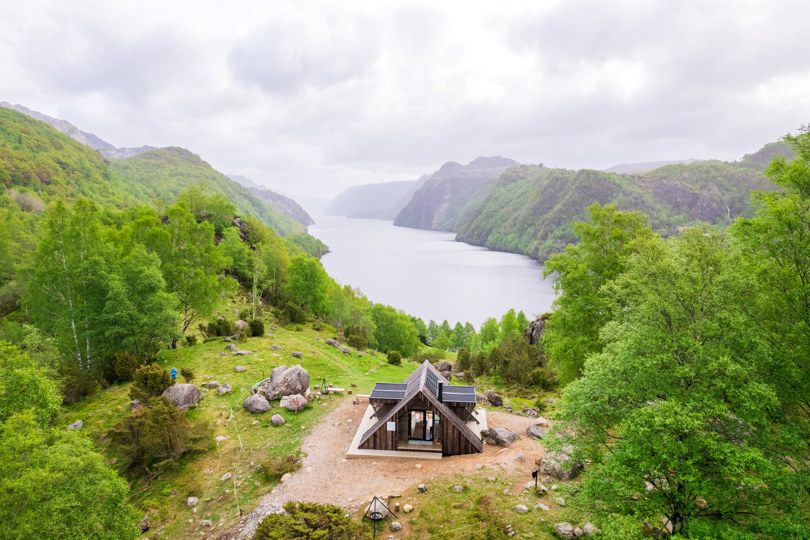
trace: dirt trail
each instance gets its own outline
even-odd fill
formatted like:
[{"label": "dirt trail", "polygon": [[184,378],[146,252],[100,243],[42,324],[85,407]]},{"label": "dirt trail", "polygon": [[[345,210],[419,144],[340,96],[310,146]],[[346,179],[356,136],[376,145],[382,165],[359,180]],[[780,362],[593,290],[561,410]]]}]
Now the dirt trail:
[{"label": "dirt trail", "polygon": [[[525,436],[525,430],[535,419],[494,411],[487,411],[488,427],[506,427],[521,435],[520,439],[507,448],[484,445],[484,453],[448,457],[438,460],[422,460],[407,458],[362,458],[346,459],[345,455],[368,404],[353,405],[351,397],[347,397],[335,410],[325,417],[304,442],[302,448],[307,455],[303,460],[301,469],[283,484],[277,486],[262,498],[260,505],[223,538],[248,538],[264,516],[291,500],[301,500],[338,505],[351,512],[359,511],[374,495],[381,496],[403,492],[406,488],[442,475],[472,473],[481,465],[496,469],[509,470],[518,466],[528,468],[544,454],[544,449],[538,442]],[[522,454],[523,462],[514,460]]]}]

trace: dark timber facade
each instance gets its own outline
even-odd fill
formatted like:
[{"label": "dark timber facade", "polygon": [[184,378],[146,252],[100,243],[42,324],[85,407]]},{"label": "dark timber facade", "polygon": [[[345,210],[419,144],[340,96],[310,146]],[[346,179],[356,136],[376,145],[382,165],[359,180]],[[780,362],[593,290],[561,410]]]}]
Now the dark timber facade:
[{"label": "dark timber facade", "polygon": [[475,395],[473,386],[451,386],[429,362],[425,361],[402,383],[377,383],[368,400],[374,411],[374,422],[361,438],[358,448],[372,450],[412,450],[440,452],[446,456],[482,452],[483,446],[480,438],[467,426],[467,422],[478,423],[475,414]]}]

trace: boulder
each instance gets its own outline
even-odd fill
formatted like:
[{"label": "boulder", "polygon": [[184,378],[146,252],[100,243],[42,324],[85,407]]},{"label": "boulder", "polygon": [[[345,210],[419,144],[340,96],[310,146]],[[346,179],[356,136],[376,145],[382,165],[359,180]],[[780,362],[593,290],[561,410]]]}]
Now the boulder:
[{"label": "boulder", "polygon": [[573,454],[576,449],[572,445],[568,445],[559,451],[551,451],[542,459],[539,470],[541,474],[546,474],[564,480],[569,480],[575,477],[584,466],[581,462],[573,460],[570,454]]},{"label": "boulder", "polygon": [[390,524],[390,528],[391,532],[397,532],[401,531],[403,527],[401,523],[396,521],[394,521]]},{"label": "boulder", "polygon": [[272,344],[271,346],[271,350],[280,350],[280,347],[276,344]]},{"label": "boulder", "polygon": [[264,394],[268,400],[272,400],[277,399],[282,396],[298,394],[305,395],[309,387],[310,377],[307,371],[300,364],[290,367],[284,365],[276,367],[272,370],[269,380],[264,381],[258,389],[259,392]]},{"label": "boulder", "polygon": [[280,406],[283,408],[296,412],[303,409],[307,406],[308,402],[301,394],[297,394],[293,395],[289,395],[281,397]]},{"label": "boulder", "polygon": [[266,412],[270,410],[270,404],[266,398],[260,394],[254,394],[247,398],[243,403],[244,408],[253,414]]},{"label": "boulder", "polygon": [[503,400],[498,394],[491,390],[487,390],[485,393],[485,396],[491,405],[498,407],[503,406]]},{"label": "boulder", "polygon": [[285,424],[286,422],[282,416],[278,414],[275,414],[271,417],[270,421],[273,425],[280,426]]},{"label": "boulder", "polygon": [[247,329],[249,325],[246,321],[242,320],[238,320],[233,324],[240,330]]},{"label": "boulder", "polygon": [[588,521],[582,528],[584,534],[589,537],[595,536],[601,532],[595,525]]},{"label": "boulder", "polygon": [[249,350],[238,350],[233,353],[234,356],[245,356],[253,354],[253,351]]},{"label": "boulder", "polygon": [[476,403],[483,403],[487,401],[486,397],[483,395],[477,392],[475,394]]},{"label": "boulder", "polygon": [[197,497],[189,496],[186,501],[186,505],[187,507],[191,507],[195,506],[198,502],[199,499]]},{"label": "boulder", "polygon": [[232,386],[228,383],[224,383],[219,388],[217,392],[219,396],[221,396],[228,393],[228,392],[232,391]]},{"label": "boulder", "polygon": [[340,348],[340,344],[337,340],[331,339],[327,339],[325,343],[336,348]]},{"label": "boulder", "polygon": [[68,425],[68,429],[75,430],[81,429],[83,426],[83,422],[82,420],[78,420]]},{"label": "boulder", "polygon": [[147,514],[138,522],[138,526],[141,531],[145,532],[149,530],[151,526],[150,520],[148,514]]},{"label": "boulder", "polygon": [[351,349],[347,347],[343,347],[340,349],[343,354],[351,354]]},{"label": "boulder", "polygon": [[558,536],[565,539],[575,539],[574,528],[570,523],[566,522],[562,522],[554,525],[554,529]]},{"label": "boulder", "polygon": [[449,371],[441,371],[439,372],[442,377],[449,382],[452,378],[451,372]]},{"label": "boulder", "polygon": [[447,372],[451,371],[452,367],[451,363],[447,361],[442,361],[437,363],[434,366],[438,372]]},{"label": "boulder", "polygon": [[533,507],[536,509],[538,509],[542,511],[549,511],[550,509],[548,506],[542,503],[538,503]]},{"label": "boulder", "polygon": [[522,504],[518,504],[512,509],[516,512],[520,514],[524,514],[528,512],[528,508],[526,506]]},{"label": "boulder", "polygon": [[220,383],[218,381],[214,380],[215,381],[211,381],[205,384],[205,387],[209,389],[215,389],[219,387],[220,385]]},{"label": "boulder", "polygon": [[546,324],[545,319],[539,318],[531,322],[529,326],[524,331],[524,338],[532,345],[538,345],[540,342],[545,332]]},{"label": "boulder", "polygon": [[413,511],[413,506],[409,504],[404,504],[402,510],[403,508],[403,512],[408,513],[409,513]]},{"label": "boulder", "polygon": [[480,431],[485,442],[499,446],[507,447],[513,443],[518,438],[517,434],[510,430],[505,428],[492,428]]},{"label": "boulder", "polygon": [[534,425],[547,429],[551,427],[551,425],[550,421],[545,418],[541,416],[540,415],[534,423]]},{"label": "boulder", "polygon": [[230,337],[223,337],[221,341],[224,342],[230,342],[232,341]]},{"label": "boulder", "polygon": [[458,493],[463,493],[464,491],[464,490],[463,486],[457,485],[452,488],[452,490],[453,492]]},{"label": "boulder", "polygon": [[199,522],[200,526],[204,527],[209,528],[213,526],[213,524],[211,520],[202,520]]},{"label": "boulder", "polygon": [[291,353],[293,357],[300,359],[303,355],[303,353],[299,351],[296,351]]},{"label": "boulder", "polygon": [[188,410],[190,406],[196,404],[202,396],[202,393],[198,387],[193,384],[175,384],[166,389],[162,395],[168,399],[174,406],[180,410]]},{"label": "boulder", "polygon": [[235,372],[240,373],[246,371],[246,369],[245,367],[241,365],[238,365],[234,367]]},{"label": "boulder", "polygon": [[522,414],[527,417],[533,418],[537,418],[539,415],[537,411],[535,409],[526,407],[528,408],[523,408]]},{"label": "boulder", "polygon": [[546,435],[546,430],[534,425],[527,427],[526,432],[527,436],[532,437],[537,439],[541,439]]},{"label": "boulder", "polygon": [[227,344],[225,348],[227,350],[237,350],[237,349],[236,345],[232,344]]}]

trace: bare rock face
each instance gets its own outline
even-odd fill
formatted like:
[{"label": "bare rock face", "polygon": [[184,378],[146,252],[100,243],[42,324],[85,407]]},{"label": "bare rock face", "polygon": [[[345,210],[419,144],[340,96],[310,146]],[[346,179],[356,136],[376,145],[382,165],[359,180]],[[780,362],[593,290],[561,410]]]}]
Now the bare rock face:
[{"label": "bare rock face", "polygon": [[270,410],[270,404],[267,399],[263,396],[259,394],[254,394],[247,398],[243,403],[244,408],[250,412],[254,414],[266,412]]},{"label": "bare rock face", "polygon": [[491,428],[480,432],[485,441],[494,445],[506,447],[511,445],[518,438],[517,434],[510,430],[505,428]]},{"label": "bare rock face", "polygon": [[577,449],[569,444],[559,451],[552,451],[546,454],[541,463],[539,470],[541,474],[550,475],[559,479],[569,480],[575,477],[583,467],[582,463],[573,459],[571,456]]},{"label": "bare rock face", "polygon": [[307,406],[308,402],[303,396],[299,394],[293,395],[288,395],[281,398],[280,405],[283,408],[285,408],[291,411],[299,411],[303,409]]},{"label": "bare rock face", "polygon": [[524,331],[524,338],[532,345],[538,345],[544,336],[546,327],[546,319],[539,318],[532,321],[529,326]]},{"label": "bare rock face", "polygon": [[200,389],[195,384],[175,384],[166,389],[162,395],[168,399],[174,406],[180,410],[187,410],[193,405],[197,403],[202,396]]},{"label": "bare rock face", "polygon": [[487,400],[494,406],[499,407],[503,405],[503,400],[498,394],[491,390],[487,390],[485,393]]},{"label": "bare rock face", "polygon": [[306,394],[309,387],[310,379],[309,373],[300,364],[290,367],[284,365],[274,368],[271,372],[271,377],[258,388],[258,392],[264,394],[267,400],[273,400],[283,396],[299,394],[302,395]]}]

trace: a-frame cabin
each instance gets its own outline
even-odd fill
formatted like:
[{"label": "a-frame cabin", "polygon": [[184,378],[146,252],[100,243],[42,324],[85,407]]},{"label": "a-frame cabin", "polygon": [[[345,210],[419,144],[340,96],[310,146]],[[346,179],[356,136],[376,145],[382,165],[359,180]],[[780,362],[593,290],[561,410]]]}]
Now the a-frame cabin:
[{"label": "a-frame cabin", "polygon": [[369,397],[369,402],[374,410],[374,420],[370,428],[361,437],[358,448],[367,450],[440,452],[445,456],[482,452],[483,448],[479,430],[469,427],[478,425],[474,386],[453,386],[426,360],[401,383],[377,383]]}]

